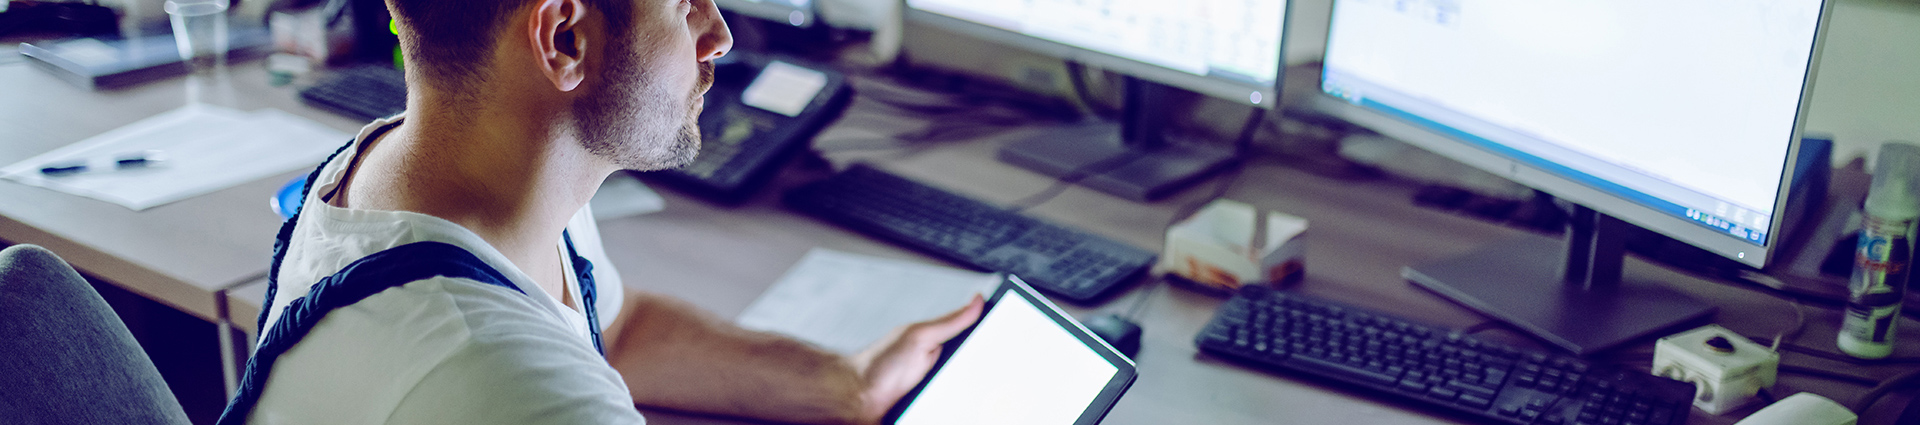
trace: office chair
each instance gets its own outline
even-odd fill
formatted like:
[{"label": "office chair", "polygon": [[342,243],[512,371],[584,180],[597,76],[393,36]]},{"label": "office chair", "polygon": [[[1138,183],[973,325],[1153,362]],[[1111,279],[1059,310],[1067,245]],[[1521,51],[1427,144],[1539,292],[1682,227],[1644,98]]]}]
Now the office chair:
[{"label": "office chair", "polygon": [[189,418],[151,361],[103,298],[69,265],[49,251],[34,245],[16,245],[0,251],[0,418],[9,423],[188,424]]}]

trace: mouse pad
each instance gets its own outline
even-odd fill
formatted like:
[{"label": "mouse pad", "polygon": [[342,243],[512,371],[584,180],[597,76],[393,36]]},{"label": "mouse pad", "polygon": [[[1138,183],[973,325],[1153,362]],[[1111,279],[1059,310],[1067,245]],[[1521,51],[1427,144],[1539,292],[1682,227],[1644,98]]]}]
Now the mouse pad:
[{"label": "mouse pad", "polygon": [[947,343],[932,372],[890,411],[885,422],[900,425],[977,424],[1042,425],[1094,424],[1100,421],[1136,378],[1135,364],[1117,352],[1015,276],[1008,276],[988,301],[987,309],[976,325]]}]

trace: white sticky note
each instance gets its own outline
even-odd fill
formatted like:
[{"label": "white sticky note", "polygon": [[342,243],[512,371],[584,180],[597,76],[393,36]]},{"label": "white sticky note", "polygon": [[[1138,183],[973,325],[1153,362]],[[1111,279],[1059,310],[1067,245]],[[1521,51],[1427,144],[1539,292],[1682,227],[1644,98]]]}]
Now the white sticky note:
[{"label": "white sticky note", "polygon": [[743,104],[791,117],[798,116],[826,85],[829,78],[822,72],[778,61],[770,62],[740,96]]}]

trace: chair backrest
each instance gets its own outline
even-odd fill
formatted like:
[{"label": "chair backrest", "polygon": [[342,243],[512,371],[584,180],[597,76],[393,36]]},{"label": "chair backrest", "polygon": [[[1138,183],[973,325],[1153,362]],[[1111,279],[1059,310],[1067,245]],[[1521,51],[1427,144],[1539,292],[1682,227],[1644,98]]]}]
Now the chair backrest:
[{"label": "chair backrest", "polygon": [[0,416],[0,422],[17,423],[188,424],[188,417],[153,364],[125,326],[97,292],[76,271],[51,252],[34,245],[16,245],[0,251],[0,354]]}]

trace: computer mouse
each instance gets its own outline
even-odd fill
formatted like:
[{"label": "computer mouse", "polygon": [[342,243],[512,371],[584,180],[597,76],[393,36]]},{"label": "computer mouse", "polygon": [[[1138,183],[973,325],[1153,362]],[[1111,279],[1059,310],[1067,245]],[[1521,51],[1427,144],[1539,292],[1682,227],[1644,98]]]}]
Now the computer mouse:
[{"label": "computer mouse", "polygon": [[1083,325],[1094,334],[1104,340],[1121,353],[1130,358],[1135,356],[1140,347],[1142,330],[1140,326],[1127,319],[1115,314],[1108,314],[1095,317],[1084,322]]},{"label": "computer mouse", "polygon": [[1790,396],[1760,410],[1739,421],[1734,425],[1853,425],[1857,423],[1857,416],[1845,407],[1829,399],[1815,394],[1802,392]]}]

